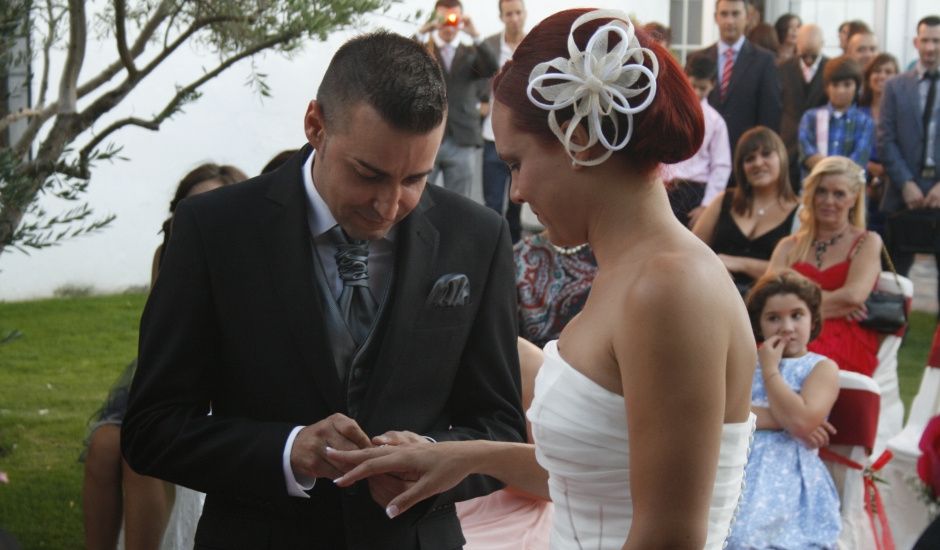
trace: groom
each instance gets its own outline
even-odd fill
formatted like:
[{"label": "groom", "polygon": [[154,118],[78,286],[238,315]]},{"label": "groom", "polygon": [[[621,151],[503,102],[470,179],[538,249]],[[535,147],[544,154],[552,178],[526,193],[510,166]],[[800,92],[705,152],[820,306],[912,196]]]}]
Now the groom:
[{"label": "groom", "polygon": [[520,404],[512,256],[507,225],[497,214],[449,191],[426,185],[443,132],[447,93],[436,61],[414,40],[379,32],[351,40],[336,53],[303,120],[308,145],[277,171],[185,201],[178,208],[166,257],[141,321],[140,360],[122,433],[124,455],[135,470],[208,493],[196,536],[196,548],[255,549],[452,549],[464,544],[453,502],[484,495],[500,487],[494,479],[477,476],[399,516],[384,507],[409,482],[390,476],[376,477],[344,490],[331,482],[344,471],[326,458],[325,448],[351,449],[378,445],[473,439],[523,441],[525,429]]}]

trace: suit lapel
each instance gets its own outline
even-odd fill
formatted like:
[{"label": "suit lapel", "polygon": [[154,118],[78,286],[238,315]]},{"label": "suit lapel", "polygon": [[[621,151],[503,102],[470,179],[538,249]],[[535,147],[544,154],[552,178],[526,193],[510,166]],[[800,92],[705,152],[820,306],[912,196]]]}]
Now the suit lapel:
[{"label": "suit lapel", "polygon": [[396,252],[393,285],[386,301],[390,309],[384,314],[385,331],[377,357],[372,379],[363,402],[364,408],[359,420],[364,425],[376,402],[376,397],[394,376],[393,369],[401,364],[397,360],[424,304],[433,282],[429,280],[436,262],[439,240],[439,232],[424,214],[435,204],[426,189],[418,206],[400,225],[398,235],[399,241]]},{"label": "suit lapel", "polygon": [[288,327],[301,354],[304,368],[310,373],[310,383],[315,386],[333,411],[345,411],[342,388],[336,372],[326,331],[322,329],[325,312],[315,288],[312,245],[307,218],[307,200],[301,176],[302,165],[312,149],[306,146],[274,174],[275,179],[270,188],[264,204],[258,207],[263,209],[262,239],[267,252],[271,283]]}]

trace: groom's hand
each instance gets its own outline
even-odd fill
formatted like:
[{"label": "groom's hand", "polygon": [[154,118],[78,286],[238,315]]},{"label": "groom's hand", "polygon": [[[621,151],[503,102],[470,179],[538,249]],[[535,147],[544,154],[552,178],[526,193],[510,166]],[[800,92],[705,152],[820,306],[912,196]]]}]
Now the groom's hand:
[{"label": "groom's hand", "polygon": [[291,449],[290,463],[294,473],[311,478],[324,478],[336,479],[350,469],[348,465],[338,462],[332,462],[327,457],[326,448],[330,447],[341,450],[352,450],[368,448],[372,446],[369,438],[354,420],[338,412],[325,419],[304,428],[297,434]]}]

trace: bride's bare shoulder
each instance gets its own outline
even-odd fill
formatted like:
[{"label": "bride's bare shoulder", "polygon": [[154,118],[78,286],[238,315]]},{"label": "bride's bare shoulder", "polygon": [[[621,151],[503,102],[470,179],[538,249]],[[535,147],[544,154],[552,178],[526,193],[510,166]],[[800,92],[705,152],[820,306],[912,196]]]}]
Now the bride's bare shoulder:
[{"label": "bride's bare shoulder", "polygon": [[631,310],[645,307],[660,311],[672,310],[679,311],[693,307],[722,308],[725,302],[739,299],[730,277],[720,260],[706,247],[703,251],[694,245],[671,250],[656,252],[644,260],[635,263],[631,284],[625,286],[624,300]]}]

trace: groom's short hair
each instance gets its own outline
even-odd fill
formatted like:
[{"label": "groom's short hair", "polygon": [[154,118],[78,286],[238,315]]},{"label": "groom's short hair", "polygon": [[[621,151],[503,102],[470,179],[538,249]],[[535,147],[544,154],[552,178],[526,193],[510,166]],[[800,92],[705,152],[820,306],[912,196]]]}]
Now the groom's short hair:
[{"label": "groom's short hair", "polygon": [[397,129],[420,134],[426,133],[438,127],[444,119],[447,109],[446,87],[439,64],[421,44],[414,40],[384,31],[379,31],[354,38],[343,45],[334,56],[329,65],[318,89],[317,100],[322,107],[327,124],[341,128],[349,108],[360,102],[364,102],[376,109],[386,122]]}]

